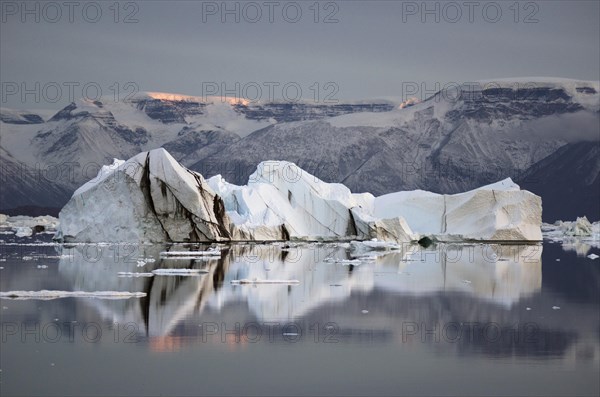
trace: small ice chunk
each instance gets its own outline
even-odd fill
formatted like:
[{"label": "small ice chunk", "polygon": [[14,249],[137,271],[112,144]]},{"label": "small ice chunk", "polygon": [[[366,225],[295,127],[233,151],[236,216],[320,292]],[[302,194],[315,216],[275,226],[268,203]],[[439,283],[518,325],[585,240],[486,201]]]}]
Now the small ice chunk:
[{"label": "small ice chunk", "polygon": [[72,291],[50,290],[42,290],[38,291],[16,291],[0,292],[0,298],[11,299],[39,299],[46,300],[59,298],[76,297],[88,298],[109,299],[126,299],[134,297],[144,297],[148,294],[141,292],[111,291],[94,291],[90,292],[82,291]]},{"label": "small ice chunk", "polygon": [[532,309],[530,307],[526,307],[526,310],[529,311]]},{"label": "small ice chunk", "polygon": [[600,256],[593,253],[586,256],[589,257],[587,258],[594,260],[600,257]]},{"label": "small ice chunk", "polygon": [[33,232],[31,228],[29,227],[16,227],[16,231],[15,235],[18,237],[26,237],[31,236]]},{"label": "small ice chunk", "polygon": [[267,279],[261,279],[255,278],[253,279],[249,279],[231,280],[231,284],[298,284],[300,280],[295,280]]},{"label": "small ice chunk", "polygon": [[183,256],[187,257],[206,256],[221,256],[221,250],[218,248],[210,248],[205,251],[164,251],[160,253],[161,256],[168,257],[174,257]]},{"label": "small ice chunk", "polygon": [[357,259],[350,259],[352,260],[346,259],[334,259],[333,262],[336,263],[344,265],[359,265],[362,263],[361,260]]},{"label": "small ice chunk", "polygon": [[171,269],[167,268],[160,269],[156,269],[152,271],[153,274],[158,275],[174,275],[181,276],[192,275],[190,276],[207,273],[209,272],[207,270],[199,269],[175,268]]},{"label": "small ice chunk", "polygon": [[466,284],[470,284],[473,283],[469,280],[465,280],[467,279],[461,281]]},{"label": "small ice chunk", "polygon": [[558,306],[552,306],[552,309],[554,310],[558,310],[561,308]]},{"label": "small ice chunk", "polygon": [[362,310],[361,313],[364,314],[366,314],[370,312],[367,310]]},{"label": "small ice chunk", "polygon": [[118,272],[118,276],[121,277],[152,277],[155,275],[152,273],[132,272]]}]

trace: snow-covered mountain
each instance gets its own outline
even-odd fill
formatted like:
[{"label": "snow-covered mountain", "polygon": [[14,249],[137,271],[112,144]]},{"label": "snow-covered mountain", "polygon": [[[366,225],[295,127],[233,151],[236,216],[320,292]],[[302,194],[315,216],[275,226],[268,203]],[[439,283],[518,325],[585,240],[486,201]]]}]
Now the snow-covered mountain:
[{"label": "snow-covered mountain", "polygon": [[[70,104],[47,119],[37,113],[4,109],[0,109],[1,148],[0,157],[4,163],[18,161],[29,167],[41,170],[40,174],[48,176],[38,185],[11,180],[11,173],[6,174],[8,184],[23,185],[18,189],[28,188],[18,198],[9,193],[13,187],[9,187],[0,207],[4,209],[19,205],[62,206],[77,187],[95,175],[102,165],[113,163],[112,158],[128,158],[142,151],[164,147],[185,165],[190,165],[223,149],[251,132],[279,122],[316,119],[358,111],[388,111],[395,107],[393,103],[385,101],[366,102],[353,104],[267,103],[249,103],[241,101],[224,101],[219,98],[203,98],[161,93],[141,93],[128,100],[114,101],[109,98],[98,101],[81,100]],[[46,182],[56,185],[56,189],[64,192],[62,196],[45,198]]]},{"label": "snow-covered mountain", "polygon": [[[399,190],[423,189],[448,194],[471,189],[508,177],[518,179],[532,167],[550,156],[569,143],[589,142],[581,147],[591,163],[589,190],[596,201],[600,201],[598,174],[599,157],[593,154],[598,147],[599,109],[599,83],[586,81],[526,79],[490,82],[443,90],[421,103],[384,113],[355,113],[321,120],[276,124],[257,131],[191,166],[205,175],[220,174],[233,183],[244,184],[258,162],[268,158],[290,161],[325,181],[343,183],[356,192],[367,191],[377,195]],[[560,197],[564,207],[569,206],[581,211],[590,209],[578,206],[580,198],[575,191],[568,199]],[[556,182],[548,175],[534,186],[527,185],[534,193],[546,191],[546,187]],[[559,206],[551,206],[543,218],[549,221],[566,217]],[[563,178],[559,189],[573,190],[580,182]],[[600,218],[600,211],[585,214],[594,219]]]},{"label": "snow-covered mountain", "polygon": [[[345,183],[353,192],[369,192],[379,195],[395,191],[419,189],[448,194],[464,191],[510,177],[548,202],[544,212],[545,222],[585,215],[592,220],[600,219],[600,208],[589,203],[600,201],[598,141],[600,118],[599,82],[543,78],[526,78],[483,82],[445,89],[421,102],[409,100],[401,106],[385,101],[339,104],[222,102],[219,98],[200,98],[158,93],[144,93],[126,101],[81,101],[70,105],[42,123],[26,124],[39,121],[32,112],[1,111],[2,148],[15,159],[33,168],[60,165],[63,171],[49,181],[71,191],[95,175],[102,164],[111,164],[113,158],[128,158],[140,152],[163,146],[184,165],[208,177],[219,174],[232,183],[245,184],[259,162],[270,159],[290,161],[324,181]],[[555,180],[551,169],[564,170],[576,163],[579,170],[587,169],[584,183],[566,171],[562,177]],[[572,161],[559,153],[582,141]],[[544,174],[536,184],[528,184],[524,177]],[[549,192],[570,191],[569,198]],[[42,188],[27,195],[43,197]]]},{"label": "snow-covered mountain", "polygon": [[25,205],[43,207],[61,207],[64,203],[64,199],[70,194],[70,190],[66,189],[62,185],[53,183],[47,179],[39,169],[35,169],[16,159],[0,147],[0,201],[4,208],[15,208],[25,206]]}]

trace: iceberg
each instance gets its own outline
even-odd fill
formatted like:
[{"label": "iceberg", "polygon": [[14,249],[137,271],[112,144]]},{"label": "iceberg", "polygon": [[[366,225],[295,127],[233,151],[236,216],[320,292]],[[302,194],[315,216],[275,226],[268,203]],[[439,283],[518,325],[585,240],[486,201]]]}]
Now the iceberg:
[{"label": "iceberg", "polygon": [[343,184],[325,182],[301,169],[293,163],[282,161],[265,161],[260,163],[245,186],[230,184],[219,175],[206,179],[199,173],[186,169],[165,150],[161,148],[139,154],[126,161],[115,160],[112,166],[104,167],[96,178],[80,187],[59,214],[60,225],[55,239],[70,242],[167,242],[308,241],[372,240],[393,243],[417,241],[424,236],[439,241],[541,241],[541,198],[521,188],[509,179],[460,194],[445,195],[422,191],[399,192],[376,197],[369,193],[353,193]]},{"label": "iceberg", "polygon": [[591,223],[585,216],[579,217],[574,221],[563,221],[559,220],[552,224],[542,223],[541,228],[544,239],[552,242],[561,244],[563,250],[570,251],[575,251],[577,255],[583,257],[588,256],[590,250],[600,248],[600,222]]},{"label": "iceberg", "polygon": [[438,194],[420,190],[392,193],[375,198],[374,216],[387,219],[392,216],[404,218],[413,229],[426,236],[432,236],[441,241],[479,240],[490,241],[542,241],[541,222],[542,210],[541,197],[522,189],[509,178],[499,182],[481,187],[467,192],[450,195]]}]

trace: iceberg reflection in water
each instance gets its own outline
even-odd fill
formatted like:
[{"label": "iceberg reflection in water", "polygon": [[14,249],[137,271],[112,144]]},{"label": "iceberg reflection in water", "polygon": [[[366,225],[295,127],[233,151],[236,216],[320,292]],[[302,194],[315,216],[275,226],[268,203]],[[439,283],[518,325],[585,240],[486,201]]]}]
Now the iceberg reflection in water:
[{"label": "iceberg reflection in water", "polygon": [[[141,395],[158,394],[251,394],[281,394],[288,390],[301,390],[309,394],[398,394],[399,387],[411,394],[461,394],[466,376],[475,395],[489,394],[491,383],[503,394],[523,395],[534,388],[542,394],[597,394],[600,359],[599,270],[596,261],[563,250],[559,244],[529,245],[441,244],[427,248],[369,241],[358,243],[295,243],[212,245],[221,255],[166,255],[161,252],[208,251],[211,246],[199,244],[179,245],[85,244],[65,246],[29,239],[27,244],[5,242],[0,276],[0,291],[66,291],[139,293],[138,297],[117,300],[74,297],[50,300],[1,298],[3,342],[1,360],[3,388],[8,394],[61,395],[67,382],[77,395],[93,389],[99,394]],[[30,372],[47,376],[36,382],[23,382],[6,374]],[[231,283],[236,280],[299,281],[295,283]],[[99,385],[90,378],[89,371],[108,381]],[[234,376],[240,381],[223,383],[223,374]]]},{"label": "iceberg reflection in water", "polygon": [[[260,321],[296,321],[325,305],[348,300],[353,296],[384,293],[399,299],[409,299],[413,302],[443,293],[492,304],[500,311],[508,309],[520,300],[539,291],[542,283],[541,261],[542,245],[452,245],[442,244],[427,249],[414,245],[401,245],[392,250],[369,250],[360,244],[309,244],[285,246],[278,244],[221,246],[221,257],[196,259],[182,259],[159,255],[165,246],[139,245],[137,256],[156,259],[141,266],[126,255],[116,259],[114,254],[124,247],[81,245],[66,249],[71,255],[62,255],[59,265],[60,276],[72,283],[73,290],[91,291],[105,290],[146,292],[147,298],[119,302],[89,301],[104,318],[119,322],[133,322],[144,325],[139,330],[149,336],[167,335],[187,319],[201,320],[205,310],[227,316],[227,306],[242,302],[246,305],[251,316]],[[239,285],[236,280],[275,280],[276,283],[262,285]],[[153,273],[155,277],[119,277],[119,274]],[[197,249],[199,246],[185,245],[166,249],[176,250]],[[297,284],[279,283],[283,280],[299,280]],[[377,311],[377,302],[373,302],[368,310]],[[196,277],[176,277],[178,272],[184,276],[189,273]],[[166,277],[162,275],[172,273],[176,276]],[[407,321],[419,319],[403,318]]]}]

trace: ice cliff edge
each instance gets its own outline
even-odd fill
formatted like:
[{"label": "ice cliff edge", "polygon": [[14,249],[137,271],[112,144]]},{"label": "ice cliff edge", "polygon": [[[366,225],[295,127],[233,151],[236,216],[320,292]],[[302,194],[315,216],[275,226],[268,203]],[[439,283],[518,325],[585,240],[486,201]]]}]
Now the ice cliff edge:
[{"label": "ice cliff edge", "polygon": [[260,163],[245,187],[228,183],[219,175],[206,180],[199,173],[186,169],[165,150],[161,148],[139,154],[126,161],[115,160],[112,165],[103,167],[95,178],[80,187],[59,213],[60,224],[56,238],[68,242],[182,242],[373,239],[398,242],[414,241],[424,236],[443,241],[477,240],[482,241],[541,241],[541,198],[523,189],[508,179],[464,193],[444,195],[423,191],[398,192],[376,197],[369,193],[352,193],[345,185],[324,182],[291,163],[283,161],[267,161]]}]

